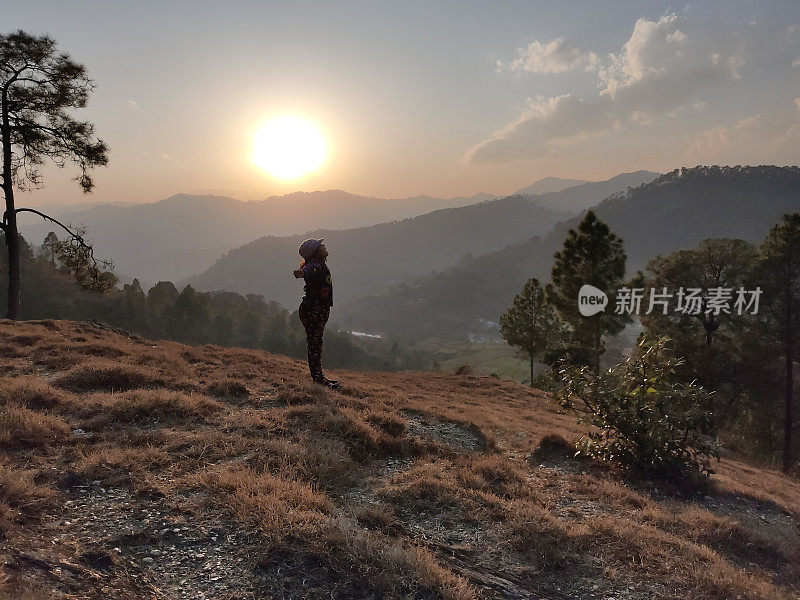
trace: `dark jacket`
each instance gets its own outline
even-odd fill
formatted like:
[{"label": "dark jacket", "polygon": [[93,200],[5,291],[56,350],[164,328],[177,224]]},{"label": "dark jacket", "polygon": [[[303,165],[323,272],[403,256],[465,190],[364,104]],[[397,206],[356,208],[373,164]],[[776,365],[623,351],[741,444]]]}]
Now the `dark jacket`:
[{"label": "dark jacket", "polygon": [[330,271],[325,263],[316,259],[311,259],[301,268],[306,285],[304,287],[305,295],[302,302],[332,306],[333,304],[333,291]]}]

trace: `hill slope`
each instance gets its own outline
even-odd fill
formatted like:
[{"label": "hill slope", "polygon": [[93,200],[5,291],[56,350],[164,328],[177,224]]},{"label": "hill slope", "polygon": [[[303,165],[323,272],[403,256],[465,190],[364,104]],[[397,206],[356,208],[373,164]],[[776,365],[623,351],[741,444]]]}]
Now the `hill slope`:
[{"label": "hill slope", "polygon": [[616,176],[610,180],[590,183],[556,193],[539,196],[512,196],[462,207],[441,210],[398,222],[386,223],[364,228],[334,231],[328,228],[287,237],[265,237],[230,252],[205,272],[191,278],[187,281],[200,290],[225,289],[242,293],[258,293],[290,306],[298,302],[298,284],[290,277],[286,277],[288,266],[298,262],[297,247],[307,237],[324,237],[331,256],[329,260],[334,277],[337,300],[343,301],[409,278],[429,273],[452,265],[467,254],[478,255],[498,250],[516,242],[546,233],[560,220],[576,214],[555,209],[561,197],[568,203],[577,196],[595,205],[612,192],[623,191],[634,182],[649,181],[654,174],[639,172]]},{"label": "hill slope", "polygon": [[[657,255],[695,247],[706,238],[740,238],[759,245],[769,229],[786,213],[800,210],[800,167],[760,167],[700,167],[676,170],[626,193],[609,197],[592,210],[624,241],[628,274],[634,273]],[[407,334],[412,337],[435,335],[460,338],[483,327],[481,319],[497,322],[528,278],[535,277],[544,282],[549,281],[555,252],[561,248],[570,228],[575,228],[583,217],[579,216],[557,226],[545,236],[533,238],[412,282],[381,296],[368,297],[341,304],[337,309],[337,320],[348,327],[370,332]]]},{"label": "hill slope", "polygon": [[[228,197],[179,194],[158,202],[125,206],[109,203],[97,205],[85,210],[59,211],[59,219],[66,223],[86,225],[98,256],[113,258],[118,272],[138,278],[145,284],[153,284],[161,280],[177,281],[205,269],[224,252],[264,235],[288,235],[320,227],[335,229],[359,227],[422,214],[438,209],[473,204],[493,197],[486,194],[447,199],[424,196],[391,200],[362,196],[338,190],[297,192],[256,202],[244,202]],[[31,242],[38,245],[54,226],[33,215],[24,215],[21,219],[21,232]]]},{"label": "hill slope", "polygon": [[536,181],[532,184],[524,188],[517,190],[513,195],[535,195],[561,191],[567,188],[587,183],[590,183],[586,180],[565,179],[554,177],[547,177]]},{"label": "hill slope", "polygon": [[152,342],[69,321],[13,322],[1,321],[0,443],[6,452],[0,467],[0,527],[5,537],[0,597],[30,600],[48,597],[107,599],[292,597],[368,599],[403,598],[464,600],[512,598],[759,599],[794,599],[800,580],[800,484],[781,475],[724,456],[706,491],[687,500],[669,493],[665,487],[636,483],[602,465],[574,460],[561,437],[573,440],[584,430],[537,391],[497,379],[412,372],[375,374],[338,371],[343,393],[308,385],[304,362],[256,351]]},{"label": "hill slope", "polygon": [[334,303],[382,288],[387,285],[452,265],[469,252],[482,253],[500,249],[515,241],[550,230],[555,223],[568,215],[543,208],[523,195],[457,208],[445,209],[408,219],[356,229],[338,230],[322,229],[288,237],[266,236],[229,252],[205,272],[188,279],[188,283],[200,290],[226,290],[260,294],[289,306],[297,304],[302,293],[302,281],[298,283],[290,273],[300,261],[297,249],[302,241],[310,237],[323,238],[330,253],[329,263],[334,279]]},{"label": "hill slope", "polygon": [[613,194],[625,191],[629,188],[634,188],[646,183],[650,183],[661,175],[658,173],[641,170],[634,172],[620,174],[606,181],[588,182],[580,182],[576,185],[567,187],[561,190],[537,194],[534,200],[542,206],[554,210],[577,213],[597,205],[604,199]]}]

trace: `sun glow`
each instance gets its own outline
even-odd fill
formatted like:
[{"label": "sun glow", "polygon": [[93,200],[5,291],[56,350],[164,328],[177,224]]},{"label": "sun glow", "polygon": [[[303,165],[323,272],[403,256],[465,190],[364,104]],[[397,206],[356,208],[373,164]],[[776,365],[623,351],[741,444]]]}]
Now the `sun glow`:
[{"label": "sun glow", "polygon": [[324,162],[327,155],[327,147],[324,137],[314,125],[304,118],[293,116],[281,116],[273,118],[260,127],[255,134],[252,161],[270,175],[283,179],[294,179],[317,170]]}]

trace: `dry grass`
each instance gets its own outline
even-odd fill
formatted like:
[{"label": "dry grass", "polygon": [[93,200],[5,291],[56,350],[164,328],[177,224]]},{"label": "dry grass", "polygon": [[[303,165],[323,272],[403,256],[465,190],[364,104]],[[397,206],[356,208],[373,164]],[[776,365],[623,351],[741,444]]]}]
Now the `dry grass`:
[{"label": "dry grass", "polygon": [[[221,523],[238,522],[259,534],[259,546],[251,551],[265,563],[282,551],[327,565],[320,581],[351,582],[355,597],[476,599],[490,589],[475,569],[489,570],[534,596],[533,588],[585,598],[586,578],[602,583],[608,595],[632,582],[641,593],[633,598],[797,598],[800,584],[800,483],[795,480],[726,455],[704,494],[687,499],[623,477],[615,471],[575,457],[572,442],[586,431],[540,392],[515,383],[467,374],[330,372],[345,383],[340,393],[309,384],[305,362],[257,351],[150,341],[111,333],[86,324],[57,321],[1,323],[0,340],[5,378],[0,381],[0,445],[7,455],[0,467],[0,528],[16,548],[57,553],[66,562],[77,560],[78,546],[55,543],[39,530],[69,533],[59,516],[61,501],[79,486],[99,479],[103,487],[129,489],[139,509],[149,510],[147,490],[176,506],[191,505],[194,517]],[[31,570],[31,589],[60,590],[68,597],[90,597],[82,583]],[[134,598],[135,572],[97,575]],[[0,591],[25,590],[15,566]],[[470,571],[452,557],[455,551],[474,567]]]},{"label": "dry grass", "polygon": [[157,376],[146,370],[127,365],[100,361],[94,363],[78,365],[56,379],[53,383],[58,387],[77,393],[82,393],[96,391],[123,391],[138,388],[154,387],[167,385],[165,378]]},{"label": "dry grass", "polygon": [[86,420],[85,428],[97,430],[110,426],[128,426],[132,423],[147,421],[154,424],[179,420],[196,422],[224,409],[223,405],[217,401],[202,395],[159,389],[136,389],[117,394],[93,394],[84,397],[84,402],[75,412]]},{"label": "dry grass", "polygon": [[53,387],[48,383],[40,379],[28,377],[15,377],[0,380],[0,405],[13,404],[21,405],[34,410],[45,409],[51,409],[67,402],[69,397],[64,392]]},{"label": "dry grass", "polygon": [[5,535],[11,530],[15,523],[24,523],[33,519],[45,508],[51,505],[56,495],[53,489],[33,482],[34,472],[16,469],[6,464],[0,463],[0,534]]},{"label": "dry grass", "polygon": [[63,440],[69,432],[69,427],[60,417],[32,410],[20,405],[7,404],[0,409],[0,447],[8,449],[16,447],[35,448],[45,446]]}]

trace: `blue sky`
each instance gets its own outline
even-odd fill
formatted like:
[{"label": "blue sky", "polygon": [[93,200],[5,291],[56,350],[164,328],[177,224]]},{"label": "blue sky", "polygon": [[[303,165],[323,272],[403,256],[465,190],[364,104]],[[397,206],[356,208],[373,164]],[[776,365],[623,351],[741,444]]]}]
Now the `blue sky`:
[{"label": "blue sky", "polygon": [[[5,33],[15,29],[52,34],[61,48],[85,64],[97,87],[81,117],[93,121],[111,150],[109,167],[97,169],[95,200],[156,201],[177,192],[218,193],[251,200],[296,190],[339,189],[381,197],[470,195],[481,191],[504,195],[545,176],[598,179],[637,169],[666,170],[693,164],[797,164],[800,147],[800,2],[719,1],[674,5],[662,2],[151,2],[28,2],[0,2]],[[301,180],[273,180],[251,163],[252,139],[257,125],[272,114],[288,112],[309,118],[325,133],[332,154],[325,168]],[[47,170],[44,189],[26,194],[28,204],[84,200],[67,171]]]}]

